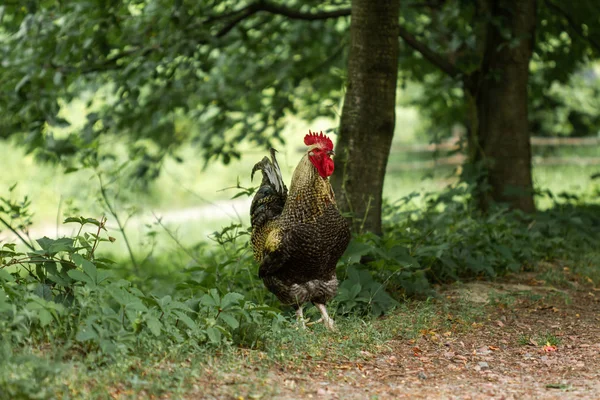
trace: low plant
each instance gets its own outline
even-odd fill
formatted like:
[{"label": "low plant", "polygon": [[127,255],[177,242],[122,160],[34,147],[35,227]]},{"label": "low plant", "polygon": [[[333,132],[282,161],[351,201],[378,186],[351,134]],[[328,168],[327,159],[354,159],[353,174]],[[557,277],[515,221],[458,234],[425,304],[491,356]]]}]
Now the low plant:
[{"label": "low plant", "polygon": [[[434,294],[433,285],[460,280],[479,279],[493,279],[502,275],[533,269],[539,261],[560,259],[565,260],[573,259],[582,254],[590,254],[600,238],[600,206],[577,197],[555,196],[555,208],[530,215],[497,206],[484,215],[474,209],[469,200],[471,195],[468,185],[458,184],[441,193],[412,194],[393,204],[386,204],[384,209],[385,233],[381,237],[370,234],[365,234],[354,238],[342,260],[345,266],[361,262],[364,269],[368,269],[376,280],[385,281],[387,290],[408,295],[430,296]],[[597,282],[598,276],[593,273],[594,268],[585,268],[585,279],[590,283]],[[414,205],[413,199],[421,197],[424,207]],[[572,263],[579,265],[584,268],[587,263]],[[553,196],[550,192],[541,195]]]},{"label": "low plant", "polygon": [[[233,291],[221,292],[215,288],[207,289],[199,282],[194,288],[189,281],[169,294],[159,296],[115,275],[111,269],[115,264],[109,259],[97,256],[100,243],[115,241],[106,231],[106,219],[71,217],[63,222],[80,224],[76,236],[53,239],[45,237],[28,244],[28,251],[18,251],[16,244],[4,244],[0,251],[0,335],[3,343],[10,343],[14,346],[47,342],[72,348],[85,354],[98,353],[107,359],[146,348],[216,346],[231,343],[253,347],[259,345],[261,329],[283,323],[283,319],[276,309],[250,301],[242,294]],[[94,226],[94,233],[85,231],[88,226]]]}]

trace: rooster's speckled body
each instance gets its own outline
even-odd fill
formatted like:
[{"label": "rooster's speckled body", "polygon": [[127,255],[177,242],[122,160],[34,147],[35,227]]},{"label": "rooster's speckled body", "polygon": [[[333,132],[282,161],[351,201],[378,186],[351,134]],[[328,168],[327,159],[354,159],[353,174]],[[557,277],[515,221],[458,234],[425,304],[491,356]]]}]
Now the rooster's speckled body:
[{"label": "rooster's speckled body", "polygon": [[330,140],[323,135],[310,134],[304,139],[309,148],[294,171],[289,192],[282,180],[280,170],[275,157],[275,151],[271,150],[271,159],[266,157],[254,166],[253,173],[260,169],[263,174],[262,183],[251,204],[252,244],[256,260],[260,263],[259,274],[268,289],[276,295],[282,303],[294,306],[302,319],[302,304],[312,301],[321,311],[325,325],[333,329],[333,322],[325,310],[325,303],[336,295],[337,289],[336,265],[350,241],[350,227],[337,208],[333,191],[327,177],[333,172],[333,162],[330,157],[333,147]]}]

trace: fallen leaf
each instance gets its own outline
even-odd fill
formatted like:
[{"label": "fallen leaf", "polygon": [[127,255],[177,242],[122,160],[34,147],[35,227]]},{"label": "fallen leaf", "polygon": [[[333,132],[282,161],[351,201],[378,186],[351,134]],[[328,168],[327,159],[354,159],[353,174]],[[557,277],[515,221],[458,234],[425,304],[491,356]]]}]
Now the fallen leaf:
[{"label": "fallen leaf", "polygon": [[546,352],[553,352],[557,351],[557,346],[546,344],[547,345],[543,346],[543,350]]}]

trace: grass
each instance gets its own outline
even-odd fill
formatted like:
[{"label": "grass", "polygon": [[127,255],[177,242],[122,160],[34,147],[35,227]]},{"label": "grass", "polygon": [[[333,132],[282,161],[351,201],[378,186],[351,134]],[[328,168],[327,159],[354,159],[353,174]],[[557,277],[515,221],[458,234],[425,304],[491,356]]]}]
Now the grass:
[{"label": "grass", "polygon": [[[358,318],[338,319],[338,332],[328,335],[320,324],[307,330],[300,330],[293,324],[285,331],[265,337],[264,350],[254,350],[226,347],[216,351],[212,349],[191,353],[182,353],[176,349],[166,349],[161,353],[135,354],[121,358],[102,367],[96,367],[99,361],[94,355],[80,356],[72,354],[66,358],[62,352],[51,347],[44,349],[25,349],[5,359],[0,375],[0,393],[8,388],[12,399],[35,394],[40,398],[57,397],[106,399],[116,397],[128,398],[160,396],[178,397],[206,389],[194,385],[203,384],[208,385],[214,379],[220,379],[219,384],[227,383],[227,376],[234,380],[236,375],[248,373],[246,366],[252,366],[254,390],[264,396],[276,393],[277,388],[266,387],[262,384],[274,364],[280,369],[301,373],[310,371],[316,363],[340,363],[345,364],[359,362],[369,353],[377,354],[386,351],[386,343],[393,338],[412,339],[433,333],[469,329],[474,320],[469,318],[454,326],[447,321],[448,306],[438,301],[403,303],[392,315],[378,320],[366,320]],[[472,306],[462,305],[457,311],[472,315]]]},{"label": "grass", "polygon": [[517,343],[521,346],[533,345],[546,346],[559,346],[562,342],[562,338],[558,337],[552,333],[548,332],[538,333],[531,336],[527,335],[519,335]]}]

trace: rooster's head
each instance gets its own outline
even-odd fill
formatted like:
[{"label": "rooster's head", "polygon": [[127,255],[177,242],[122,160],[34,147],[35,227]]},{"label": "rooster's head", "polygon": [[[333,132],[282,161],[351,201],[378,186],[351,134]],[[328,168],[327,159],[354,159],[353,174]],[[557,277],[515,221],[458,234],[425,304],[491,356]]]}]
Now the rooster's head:
[{"label": "rooster's head", "polygon": [[320,132],[320,134],[314,133],[309,130],[309,134],[304,137],[304,142],[308,147],[307,151],[309,159],[318,172],[321,177],[326,178],[332,174],[334,170],[334,163],[331,157],[334,153],[332,140]]}]

